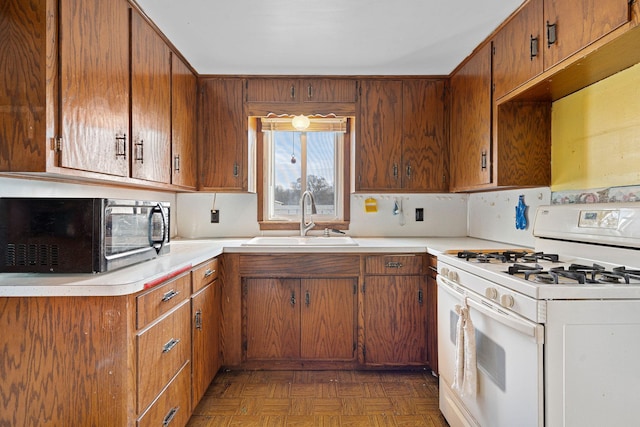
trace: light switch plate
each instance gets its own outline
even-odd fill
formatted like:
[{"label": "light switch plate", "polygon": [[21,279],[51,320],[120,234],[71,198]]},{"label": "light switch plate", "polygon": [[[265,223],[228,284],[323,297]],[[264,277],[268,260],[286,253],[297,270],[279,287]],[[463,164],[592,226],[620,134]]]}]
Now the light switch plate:
[{"label": "light switch plate", "polygon": [[220,211],[218,210],[211,210],[211,223],[219,223],[219,217]]},{"label": "light switch plate", "polygon": [[416,208],[415,213],[415,220],[419,222],[424,221],[424,208]]}]

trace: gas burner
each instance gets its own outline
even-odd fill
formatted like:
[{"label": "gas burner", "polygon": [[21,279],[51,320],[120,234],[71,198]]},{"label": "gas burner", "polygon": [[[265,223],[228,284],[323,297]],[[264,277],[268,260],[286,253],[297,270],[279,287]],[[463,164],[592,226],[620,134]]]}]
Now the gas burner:
[{"label": "gas burner", "polygon": [[556,254],[549,254],[542,252],[534,252],[532,253],[528,253],[522,257],[522,261],[527,262],[536,262],[542,261],[559,262],[559,256]]},{"label": "gas burner", "polygon": [[458,258],[462,258],[468,261],[473,260],[474,262],[483,263],[499,262],[503,263],[510,262],[515,262],[524,257],[529,253],[522,251],[506,251],[484,252],[464,251],[460,251],[457,255]]}]

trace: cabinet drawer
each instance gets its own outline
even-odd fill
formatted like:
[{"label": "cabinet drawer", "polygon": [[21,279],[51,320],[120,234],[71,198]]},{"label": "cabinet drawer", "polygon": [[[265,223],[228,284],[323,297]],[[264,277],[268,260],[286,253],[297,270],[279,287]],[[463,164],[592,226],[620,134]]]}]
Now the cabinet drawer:
[{"label": "cabinet drawer", "polygon": [[355,276],[359,275],[360,263],[360,255],[332,254],[271,254],[269,255],[240,255],[240,276],[261,277],[305,277],[321,275],[324,277]]},{"label": "cabinet drawer", "polygon": [[154,426],[185,426],[190,417],[190,394],[189,383],[190,363],[186,363],[181,369],[179,373],[173,378],[167,388],[163,390],[159,397],[139,419],[137,424],[139,427]]},{"label": "cabinet drawer", "polygon": [[214,280],[218,277],[218,260],[219,259],[215,258],[211,260],[201,264],[195,268],[192,272],[192,293],[195,293]]},{"label": "cabinet drawer", "polygon": [[139,329],[144,327],[152,321],[178,305],[189,297],[190,293],[190,280],[191,276],[188,273],[156,287],[149,291],[137,297],[137,328]]},{"label": "cabinet drawer", "polygon": [[413,255],[395,255],[367,256],[365,263],[365,274],[376,275],[420,275],[425,273],[424,265],[424,256],[420,254]]},{"label": "cabinet drawer", "polygon": [[185,300],[176,310],[141,333],[137,337],[137,351],[138,411],[142,410],[148,406],[184,363],[190,359],[191,343],[190,314],[190,307],[189,300]]}]

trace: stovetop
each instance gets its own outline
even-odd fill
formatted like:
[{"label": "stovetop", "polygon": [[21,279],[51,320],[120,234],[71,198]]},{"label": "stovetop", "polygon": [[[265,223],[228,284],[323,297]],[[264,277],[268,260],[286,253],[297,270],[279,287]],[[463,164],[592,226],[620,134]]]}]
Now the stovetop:
[{"label": "stovetop", "polygon": [[535,299],[617,299],[640,298],[640,269],[632,267],[551,253],[517,249],[498,251],[491,250],[467,251],[449,251],[438,259],[443,262]]}]

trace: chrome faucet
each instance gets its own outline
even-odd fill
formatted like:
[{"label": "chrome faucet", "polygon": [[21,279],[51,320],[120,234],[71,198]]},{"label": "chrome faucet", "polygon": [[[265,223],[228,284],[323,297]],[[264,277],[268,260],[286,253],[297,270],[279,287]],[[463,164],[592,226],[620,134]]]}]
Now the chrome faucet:
[{"label": "chrome faucet", "polygon": [[309,223],[307,223],[305,211],[305,203],[307,196],[310,200],[311,204],[312,215],[317,213],[316,208],[315,201],[312,193],[307,190],[302,194],[301,201],[301,210],[300,233],[301,236],[305,236],[307,232],[315,226],[312,218],[309,219]]}]

